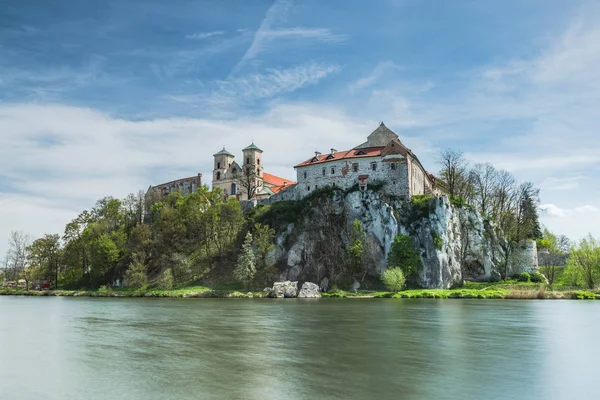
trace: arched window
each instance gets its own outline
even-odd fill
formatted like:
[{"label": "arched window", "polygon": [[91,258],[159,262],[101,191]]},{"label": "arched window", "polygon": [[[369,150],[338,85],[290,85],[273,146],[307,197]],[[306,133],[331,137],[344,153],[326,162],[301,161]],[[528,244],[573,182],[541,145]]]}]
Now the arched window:
[{"label": "arched window", "polygon": [[233,174],[236,174],[237,173],[237,169],[235,168],[233,168],[232,171]]},{"label": "arched window", "polygon": [[221,165],[219,161],[217,164],[217,169],[220,169],[221,167]]},{"label": "arched window", "polygon": [[248,158],[250,157],[246,158],[246,164],[250,164],[250,158]]},{"label": "arched window", "polygon": [[220,180],[221,178],[221,172],[217,172],[216,177],[217,180]]},{"label": "arched window", "polygon": [[260,165],[260,159],[257,159],[257,164]]},{"label": "arched window", "polygon": [[257,168],[257,175],[260,176],[260,168]]},{"label": "arched window", "polygon": [[231,186],[231,195],[236,195],[236,190],[237,188],[235,183],[232,183]]},{"label": "arched window", "polygon": [[308,172],[304,171],[303,176],[304,179],[307,179],[307,173]]}]

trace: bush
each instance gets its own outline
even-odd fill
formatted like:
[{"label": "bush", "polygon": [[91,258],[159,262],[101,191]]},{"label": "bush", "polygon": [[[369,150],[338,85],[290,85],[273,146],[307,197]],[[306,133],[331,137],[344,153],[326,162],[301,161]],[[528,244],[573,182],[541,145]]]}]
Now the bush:
[{"label": "bush", "polygon": [[531,276],[530,274],[526,272],[523,272],[519,274],[514,276],[515,279],[520,282],[528,282],[531,280]]},{"label": "bush", "polygon": [[384,271],[381,275],[381,279],[387,288],[391,291],[396,292],[401,291],[405,284],[405,279],[404,274],[401,268],[392,268]]},{"label": "bush", "polygon": [[155,283],[159,288],[164,289],[171,289],[173,286],[173,275],[170,269],[166,269],[159,277],[156,281]]},{"label": "bush", "polygon": [[416,280],[418,274],[422,267],[421,259],[419,253],[415,248],[415,244],[411,237],[400,233],[393,241],[390,252],[388,256],[388,268],[401,268],[405,277],[411,280]]},{"label": "bush", "polygon": [[544,275],[537,271],[530,273],[530,281],[533,282],[538,283],[545,282],[545,279]]}]

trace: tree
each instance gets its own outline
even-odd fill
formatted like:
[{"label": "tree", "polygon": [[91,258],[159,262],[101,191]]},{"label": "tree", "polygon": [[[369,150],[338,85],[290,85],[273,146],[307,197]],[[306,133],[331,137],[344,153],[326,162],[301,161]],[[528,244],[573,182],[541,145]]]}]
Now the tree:
[{"label": "tree", "polygon": [[401,268],[393,268],[387,269],[381,274],[381,279],[385,285],[390,291],[395,292],[401,291],[405,284],[405,277],[403,272]]},{"label": "tree", "polygon": [[241,189],[241,192],[245,193],[248,199],[254,198],[258,191],[259,175],[257,171],[253,165],[247,165],[242,167],[242,172],[240,173],[234,174],[233,178],[238,185]]},{"label": "tree", "polygon": [[146,272],[145,258],[143,254],[139,254],[135,253],[133,257],[132,261],[128,269],[125,273],[124,278],[124,285],[130,287],[139,288],[146,285],[148,282]]},{"label": "tree", "polygon": [[388,256],[388,269],[399,268],[403,271],[405,277],[410,280],[416,280],[418,272],[421,270],[422,264],[419,254],[415,247],[414,241],[408,235],[399,234],[394,240]]},{"label": "tree", "polygon": [[54,287],[58,288],[59,275],[61,271],[62,263],[62,250],[60,242],[60,236],[57,234],[45,234],[42,238],[36,239],[27,249],[31,265],[30,267],[34,268],[38,271],[38,275],[41,279],[54,280]]},{"label": "tree", "polygon": [[542,238],[537,240],[538,254],[538,261],[540,268],[540,270],[546,277],[550,286],[552,286],[557,276],[559,268],[564,264],[568,254],[568,247],[564,248],[565,244],[569,243],[569,239],[565,236],[557,236],[547,229],[544,229]]},{"label": "tree", "polygon": [[27,249],[31,244],[31,240],[30,236],[20,231],[11,231],[9,238],[8,250],[6,256],[6,271],[9,280],[25,279],[26,283],[26,289],[28,289],[31,277],[27,270],[28,266],[28,254]]},{"label": "tree", "polygon": [[498,175],[496,170],[490,162],[485,164],[475,164],[473,168],[469,171],[469,177],[473,190],[473,203],[480,214],[485,215],[491,214],[492,208],[492,199],[498,183],[497,179]]},{"label": "tree", "polygon": [[583,239],[572,248],[570,254],[568,261],[568,273],[572,278],[572,283],[583,285],[590,289],[595,289],[600,282],[600,242],[593,238],[590,233],[588,237]]},{"label": "tree", "polygon": [[442,166],[440,173],[441,176],[448,186],[449,194],[450,196],[463,197],[466,191],[467,173],[468,164],[464,158],[463,153],[456,150],[448,149],[441,152],[438,163]]},{"label": "tree", "polygon": [[365,267],[365,236],[364,229],[361,222],[357,219],[355,219],[352,224],[351,237],[351,244],[347,250],[347,256],[349,260],[350,268],[350,273],[355,279],[355,275],[360,275],[360,281],[364,280],[367,270]]},{"label": "tree", "polygon": [[256,260],[257,275],[261,280],[264,283],[268,282],[275,277],[277,271],[275,267],[268,262],[268,253],[274,248],[275,244],[274,245],[275,230],[266,225],[256,223],[253,228],[253,247],[255,248]]},{"label": "tree", "polygon": [[256,273],[255,256],[252,246],[252,242],[253,238],[251,233],[247,232],[240,254],[238,257],[237,263],[233,273],[236,280],[244,284],[246,288],[248,288]]}]

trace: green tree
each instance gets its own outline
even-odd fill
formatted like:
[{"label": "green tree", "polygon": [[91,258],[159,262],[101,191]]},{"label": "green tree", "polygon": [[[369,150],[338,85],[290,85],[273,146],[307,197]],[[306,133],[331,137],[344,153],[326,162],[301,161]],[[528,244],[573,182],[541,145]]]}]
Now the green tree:
[{"label": "green tree", "polygon": [[388,269],[399,268],[403,271],[405,277],[409,280],[416,281],[418,274],[422,267],[422,262],[413,240],[408,236],[400,233],[394,240],[388,256]]},{"label": "green tree", "polygon": [[268,254],[275,246],[274,242],[275,232],[270,226],[257,223],[253,227],[253,246],[255,250],[256,259],[257,279],[266,284],[275,278],[277,271],[274,265],[269,264]]},{"label": "green tree", "polygon": [[351,239],[351,244],[347,250],[347,256],[349,261],[350,271],[350,275],[354,278],[358,275],[360,275],[359,280],[363,281],[366,274],[365,257],[365,236],[364,229],[361,222],[357,219],[352,222]]},{"label": "green tree", "polygon": [[252,246],[252,242],[253,238],[251,233],[249,231],[246,235],[236,266],[233,272],[235,279],[244,284],[248,288],[256,273],[255,256]]},{"label": "green tree", "polygon": [[139,288],[143,286],[147,285],[148,281],[146,271],[145,258],[143,254],[139,254],[135,253],[133,257],[132,261],[124,276],[124,285],[130,287]]},{"label": "green tree", "polygon": [[571,283],[581,285],[593,290],[600,284],[600,243],[590,235],[583,239],[572,248],[570,254],[567,264],[566,276],[570,277]]},{"label": "green tree", "polygon": [[390,291],[395,292],[401,291],[405,284],[405,277],[403,272],[401,268],[391,268],[385,270],[381,275],[381,279],[385,285]]},{"label": "green tree", "polygon": [[35,268],[37,272],[36,276],[41,279],[54,280],[54,287],[57,288],[62,265],[62,251],[60,241],[60,236],[57,234],[45,234],[44,236],[35,240],[27,249],[31,265],[30,268]]}]

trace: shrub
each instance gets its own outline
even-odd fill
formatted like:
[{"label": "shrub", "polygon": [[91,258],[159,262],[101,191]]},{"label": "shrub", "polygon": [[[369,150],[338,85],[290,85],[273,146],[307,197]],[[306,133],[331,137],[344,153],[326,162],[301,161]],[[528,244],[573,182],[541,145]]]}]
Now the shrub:
[{"label": "shrub", "polygon": [[405,277],[411,280],[415,279],[422,266],[422,263],[418,252],[412,239],[408,235],[399,234],[394,240],[388,258],[388,268],[401,268]]},{"label": "shrub", "polygon": [[432,231],[432,236],[434,244],[437,250],[441,250],[443,246],[443,241],[442,237],[433,232]]},{"label": "shrub", "polygon": [[387,288],[391,291],[396,292],[401,291],[405,284],[405,279],[404,274],[401,268],[392,268],[384,271],[381,275],[381,279]]},{"label": "shrub", "polygon": [[166,289],[171,289],[173,286],[173,275],[170,269],[166,269],[159,277],[156,281],[155,283],[159,288]]},{"label": "shrub", "polygon": [[530,273],[530,281],[533,282],[538,283],[545,282],[545,279],[544,275],[537,271]]},{"label": "shrub", "polygon": [[520,282],[528,282],[531,280],[531,276],[530,274],[526,272],[523,272],[519,274],[514,276],[515,279]]}]

